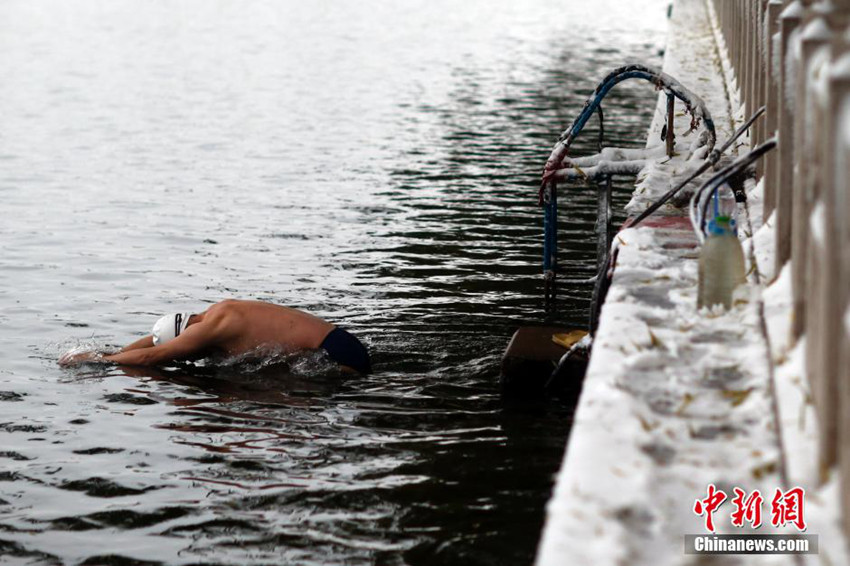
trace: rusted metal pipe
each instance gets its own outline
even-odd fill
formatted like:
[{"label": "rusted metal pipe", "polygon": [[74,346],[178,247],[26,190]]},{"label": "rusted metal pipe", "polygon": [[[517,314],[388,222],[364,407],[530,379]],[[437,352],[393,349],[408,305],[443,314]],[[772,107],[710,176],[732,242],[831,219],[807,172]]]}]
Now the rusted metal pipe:
[{"label": "rusted metal pipe", "polygon": [[675,99],[673,95],[668,93],[667,96],[667,111],[666,134],[665,138],[666,144],[666,153],[668,157],[673,157],[675,141],[674,124],[674,119]]}]

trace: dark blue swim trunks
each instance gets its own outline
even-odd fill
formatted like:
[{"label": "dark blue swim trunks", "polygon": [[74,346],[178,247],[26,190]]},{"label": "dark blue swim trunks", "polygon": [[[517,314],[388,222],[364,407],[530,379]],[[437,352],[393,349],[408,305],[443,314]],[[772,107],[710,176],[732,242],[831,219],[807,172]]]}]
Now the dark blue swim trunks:
[{"label": "dark blue swim trunks", "polygon": [[366,374],[371,372],[371,366],[369,354],[365,346],[354,336],[348,332],[340,328],[336,328],[325,337],[320,347],[326,351],[332,360],[341,365],[349,367],[361,373]]}]

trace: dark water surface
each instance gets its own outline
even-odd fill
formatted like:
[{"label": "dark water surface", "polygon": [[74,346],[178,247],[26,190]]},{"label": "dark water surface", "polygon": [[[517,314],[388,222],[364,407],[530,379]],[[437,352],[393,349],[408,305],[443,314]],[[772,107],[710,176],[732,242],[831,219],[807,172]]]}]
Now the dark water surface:
[{"label": "dark water surface", "polygon": [[[522,405],[499,397],[498,358],[516,326],[545,319],[540,299],[541,214],[536,205],[537,177],[553,143],[607,69],[629,59],[659,64],[666,0],[390,1],[5,1],[0,6],[0,349],[0,562],[14,564],[531,564],[570,422],[571,408],[556,400]],[[304,308],[354,330],[373,349],[374,375],[341,380],[318,358],[291,365],[263,363],[134,371],[112,367],[58,368],[57,355],[75,345],[118,346],[146,333],[162,311],[197,310],[226,297],[255,298]],[[608,140],[618,145],[641,144],[657,95],[645,84],[616,89],[606,109]],[[564,200],[563,260],[573,277],[593,272],[593,194],[578,192]],[[589,289],[567,290],[557,321],[584,325]],[[630,183],[625,180],[617,197],[622,205]]]}]

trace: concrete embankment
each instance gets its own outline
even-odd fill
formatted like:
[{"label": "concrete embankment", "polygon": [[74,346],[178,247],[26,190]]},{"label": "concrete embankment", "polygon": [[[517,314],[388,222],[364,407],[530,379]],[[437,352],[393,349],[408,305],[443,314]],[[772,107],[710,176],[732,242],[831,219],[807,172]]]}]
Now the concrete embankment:
[{"label": "concrete embankment", "polygon": [[[697,564],[699,557],[684,554],[684,534],[706,534],[705,517],[694,513],[695,500],[705,498],[710,483],[732,495],[734,487],[765,494],[765,526],[758,530],[736,528],[730,522],[731,502],[714,514],[717,533],[764,534],[781,532],[770,527],[770,502],[775,490],[800,485],[807,489],[808,532],[821,536],[821,554],[832,564],[845,564],[844,539],[837,526],[835,484],[821,483],[788,463],[797,453],[811,451],[816,435],[805,385],[795,371],[799,363],[777,367],[777,338],[764,334],[766,325],[781,336],[791,316],[787,277],[773,277],[773,226],[762,223],[762,183],[751,180],[746,183],[747,204],[739,209],[740,235],[748,260],[748,285],[739,289],[732,309],[697,312],[699,247],[685,210],[669,204],[639,227],[622,230],[614,239],[619,251],[611,287],[601,313],[600,323],[564,460],[551,501],[537,559],[538,566],[628,564],[632,565]],[[703,98],[714,119],[720,144],[746,119],[713,4],[704,0],[676,0],[673,5],[663,70]],[[630,210],[635,215],[694,169],[695,157],[687,154],[652,160],[640,175]],[[734,564],[788,564],[804,557],[774,556],[734,556]],[[664,115],[664,94],[648,135],[648,147],[659,144]],[[747,152],[750,140],[744,138],[731,154]],[[711,171],[695,181],[696,187],[709,177]]]}]

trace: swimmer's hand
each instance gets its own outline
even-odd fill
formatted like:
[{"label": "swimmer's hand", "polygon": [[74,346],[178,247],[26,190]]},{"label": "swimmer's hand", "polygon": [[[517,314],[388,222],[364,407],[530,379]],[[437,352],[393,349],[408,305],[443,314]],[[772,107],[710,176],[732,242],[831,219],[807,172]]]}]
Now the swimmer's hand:
[{"label": "swimmer's hand", "polygon": [[84,363],[96,363],[105,361],[102,354],[95,351],[79,351],[75,349],[67,352],[61,356],[58,361],[59,365],[65,367],[71,367],[80,365]]}]

